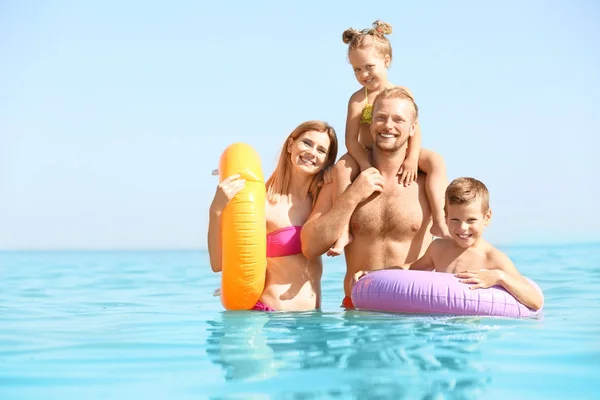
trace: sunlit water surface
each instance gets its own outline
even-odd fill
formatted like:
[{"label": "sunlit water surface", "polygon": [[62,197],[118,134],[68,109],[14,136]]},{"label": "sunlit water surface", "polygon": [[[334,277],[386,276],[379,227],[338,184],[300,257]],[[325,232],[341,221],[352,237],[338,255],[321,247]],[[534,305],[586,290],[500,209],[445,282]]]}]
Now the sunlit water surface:
[{"label": "sunlit water surface", "polygon": [[204,398],[325,399],[598,399],[600,395],[600,245],[539,247],[512,247],[504,249],[523,273],[536,281],[544,291],[546,303],[542,318],[524,320],[475,317],[430,317],[342,311],[339,307],[342,297],[343,259],[326,259],[323,281],[323,305],[321,311],[300,313],[226,312],[212,293],[219,285],[220,276],[211,272],[205,252],[0,252],[0,399],[200,399]]}]

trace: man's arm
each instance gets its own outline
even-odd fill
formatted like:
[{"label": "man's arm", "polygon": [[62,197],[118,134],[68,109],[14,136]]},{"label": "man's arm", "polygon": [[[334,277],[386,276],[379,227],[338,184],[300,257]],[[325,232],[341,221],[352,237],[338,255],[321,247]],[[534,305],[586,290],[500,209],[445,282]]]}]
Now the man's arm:
[{"label": "man's arm", "polygon": [[407,269],[413,270],[426,271],[435,271],[435,261],[434,263],[435,258],[433,254],[438,248],[440,243],[439,239],[431,242],[423,256],[415,261],[409,264]]},{"label": "man's arm", "polygon": [[361,173],[352,184],[333,202],[334,185],[326,185],[322,188],[312,212],[308,220],[304,225],[301,232],[302,252],[307,258],[312,259],[325,253],[343,233],[349,223],[352,214],[360,203],[371,196],[375,192],[381,192],[383,188],[383,179],[376,168],[369,168]]}]

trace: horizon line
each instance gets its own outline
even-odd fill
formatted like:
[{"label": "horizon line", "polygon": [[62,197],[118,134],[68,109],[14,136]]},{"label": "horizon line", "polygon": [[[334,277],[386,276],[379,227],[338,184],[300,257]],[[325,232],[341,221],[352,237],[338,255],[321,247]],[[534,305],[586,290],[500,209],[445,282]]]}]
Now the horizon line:
[{"label": "horizon line", "polygon": [[[134,247],[126,248],[113,248],[109,247],[91,248],[84,247],[80,248],[62,248],[58,247],[54,248],[4,248],[0,247],[0,252],[8,253],[25,252],[111,252],[207,252],[207,247],[176,247],[138,248]],[[576,245],[584,246],[589,245],[600,245],[600,240],[596,239],[591,240],[555,241],[543,241],[516,243],[510,243],[494,244],[498,247],[537,247],[558,246],[562,247]]]}]

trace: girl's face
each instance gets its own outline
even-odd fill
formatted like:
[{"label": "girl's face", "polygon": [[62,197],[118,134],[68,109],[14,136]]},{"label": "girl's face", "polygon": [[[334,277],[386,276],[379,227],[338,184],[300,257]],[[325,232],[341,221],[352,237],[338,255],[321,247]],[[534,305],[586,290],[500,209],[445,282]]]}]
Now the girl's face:
[{"label": "girl's face", "polygon": [[387,69],[390,63],[390,55],[382,56],[372,45],[371,47],[362,49],[352,49],[349,54],[349,60],[354,70],[355,76],[359,83],[370,91],[382,89],[387,85]]},{"label": "girl's face", "polygon": [[289,139],[288,145],[287,149],[291,156],[292,166],[294,170],[298,170],[306,174],[315,175],[320,172],[326,162],[330,144],[329,136],[326,132],[312,131],[307,131],[295,139]]}]

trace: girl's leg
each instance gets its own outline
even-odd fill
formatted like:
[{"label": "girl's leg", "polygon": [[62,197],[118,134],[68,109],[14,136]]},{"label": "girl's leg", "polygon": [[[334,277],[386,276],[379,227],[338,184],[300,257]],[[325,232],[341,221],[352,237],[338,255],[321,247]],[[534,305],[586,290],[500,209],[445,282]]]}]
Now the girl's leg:
[{"label": "girl's leg", "polygon": [[[357,175],[356,173],[359,169],[358,165],[352,157],[347,153],[340,158],[333,168],[333,172],[334,178],[333,183],[336,187],[334,197],[334,201],[345,191],[350,184],[353,178]],[[349,230],[349,226],[347,226],[342,235],[327,252],[327,256],[337,256],[342,254],[344,247],[352,241],[352,237]]]},{"label": "girl's leg", "polygon": [[448,227],[446,221],[444,209],[445,199],[445,191],[448,184],[446,174],[445,163],[442,156],[432,151],[425,149],[421,149],[419,156],[419,168],[427,174],[426,179],[426,190],[432,214],[433,224],[430,231],[432,235],[442,238],[450,238]]}]

